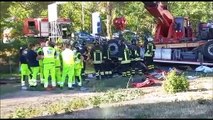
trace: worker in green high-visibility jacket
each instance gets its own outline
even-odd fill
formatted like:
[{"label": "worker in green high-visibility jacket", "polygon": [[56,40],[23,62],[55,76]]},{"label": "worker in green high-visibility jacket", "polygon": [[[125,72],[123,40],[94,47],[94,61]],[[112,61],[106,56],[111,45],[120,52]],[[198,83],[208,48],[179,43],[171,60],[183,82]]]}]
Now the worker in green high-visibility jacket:
[{"label": "worker in green high-visibility jacket", "polygon": [[73,89],[74,72],[74,52],[71,48],[70,50],[71,46],[69,43],[66,43],[65,45],[65,49],[63,50],[61,54],[62,56],[62,65],[63,69],[62,74],[62,81],[60,85],[61,88],[63,88],[66,77],[68,76],[68,89],[71,90]]},{"label": "worker in green high-visibility jacket", "polygon": [[57,85],[61,86],[60,85],[60,84],[62,81],[62,64],[61,66],[62,59],[61,52],[62,52],[61,48],[61,44],[60,43],[56,43],[56,46],[54,47],[56,51],[55,66],[55,72]]},{"label": "worker in green high-visibility jacket", "polygon": [[45,87],[48,91],[49,90],[48,87],[48,78],[50,74],[51,77],[51,81],[53,90],[56,86],[55,70],[55,62],[56,50],[54,49],[54,45],[51,41],[47,41],[46,43],[46,47],[43,48],[43,54],[44,54],[43,58],[44,74],[44,89]]},{"label": "worker in green high-visibility jacket", "polygon": [[[43,59],[39,59],[39,68],[40,82],[42,84],[44,84],[44,77],[43,68],[44,70],[43,65]],[[43,54],[42,55],[43,51],[43,47],[45,47],[45,41],[41,40],[43,41],[40,41],[40,45],[37,50],[37,52],[38,56],[42,56]]]},{"label": "worker in green high-visibility jacket", "polygon": [[82,84],[82,78],[81,73],[83,66],[83,61],[84,59],[82,55],[81,54],[79,47],[76,47],[75,58],[75,70],[74,68],[75,79],[77,82],[78,86],[80,86],[81,88]]},{"label": "worker in green high-visibility jacket", "polygon": [[26,49],[21,47],[19,52],[20,52],[19,62],[21,75],[21,89],[26,90],[27,89],[26,85],[26,81],[30,82],[29,81],[30,77],[30,73],[31,73],[29,69],[29,68],[26,56],[27,52],[27,50]]}]

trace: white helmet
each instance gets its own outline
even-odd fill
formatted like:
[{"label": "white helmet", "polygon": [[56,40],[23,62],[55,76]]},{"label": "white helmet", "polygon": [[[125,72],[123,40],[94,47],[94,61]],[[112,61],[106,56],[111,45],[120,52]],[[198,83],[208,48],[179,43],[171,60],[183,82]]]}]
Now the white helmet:
[{"label": "white helmet", "polygon": [[152,37],[148,37],[147,40],[149,41],[153,41],[153,38]]}]

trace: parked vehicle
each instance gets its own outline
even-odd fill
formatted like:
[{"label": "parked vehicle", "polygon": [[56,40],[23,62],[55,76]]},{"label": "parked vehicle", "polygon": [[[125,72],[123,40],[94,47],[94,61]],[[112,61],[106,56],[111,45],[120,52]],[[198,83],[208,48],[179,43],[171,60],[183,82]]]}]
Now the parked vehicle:
[{"label": "parked vehicle", "polygon": [[95,37],[88,33],[83,31],[79,31],[81,32],[76,32],[75,35],[76,40],[80,42],[81,43],[84,41],[86,41],[86,43],[93,43],[93,42],[95,39]]}]

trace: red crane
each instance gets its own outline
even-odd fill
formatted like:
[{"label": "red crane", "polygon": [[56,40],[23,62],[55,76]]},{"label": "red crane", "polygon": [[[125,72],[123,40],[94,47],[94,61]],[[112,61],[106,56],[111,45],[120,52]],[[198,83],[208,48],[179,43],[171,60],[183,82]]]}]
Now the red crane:
[{"label": "red crane", "polygon": [[155,34],[154,37],[155,37],[154,40],[155,43],[178,43],[182,41],[180,40],[192,40],[192,29],[190,25],[189,19],[186,17],[173,17],[173,16],[169,11],[166,4],[162,4],[162,2],[144,2],[145,7],[151,15],[155,17],[157,20],[158,21]]},{"label": "red crane", "polygon": [[[155,53],[156,55],[154,59],[155,62],[174,63],[192,64],[196,64],[198,65],[203,62],[206,66],[207,65],[213,66],[213,38],[199,39],[203,37],[195,38],[193,35],[191,24],[188,18],[189,17],[174,17],[169,11],[166,4],[161,3],[163,2],[155,1],[150,1],[148,2],[143,2],[144,4],[145,9],[157,20],[156,30],[154,34],[154,43],[156,44],[156,48],[158,48]],[[211,32],[213,28],[205,28],[210,30]],[[207,34],[211,34],[213,33],[209,33]],[[205,32],[209,31],[207,30],[208,31],[203,31]],[[196,53],[195,51],[196,48]]]}]

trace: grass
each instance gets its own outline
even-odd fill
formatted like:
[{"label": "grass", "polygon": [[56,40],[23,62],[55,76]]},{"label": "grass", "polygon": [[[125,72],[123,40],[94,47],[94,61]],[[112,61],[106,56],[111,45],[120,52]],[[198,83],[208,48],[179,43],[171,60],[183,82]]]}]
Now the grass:
[{"label": "grass", "polygon": [[[103,92],[105,93],[101,94],[91,97],[86,97],[82,98],[76,97],[70,99],[70,101],[66,101],[60,100],[62,101],[56,101],[53,103],[46,104],[37,106],[36,107],[18,108],[14,112],[9,115],[9,118],[33,118],[41,116],[52,115],[56,115],[62,113],[71,113],[80,109],[90,107],[99,107],[104,104],[119,103],[117,102],[127,101],[139,98],[145,94],[141,89],[125,89],[128,81],[128,78],[116,77],[117,78],[98,80],[90,80],[90,82],[84,87],[88,87],[93,88],[94,93],[95,92]],[[150,114],[146,113],[143,114],[139,114],[135,117],[138,118],[146,118],[150,116]],[[11,86],[8,84],[8,86],[4,88],[9,88],[8,90],[4,89],[3,93],[4,92],[12,91]],[[92,73],[93,71],[91,66],[90,68],[92,69],[87,69],[87,73]],[[16,88],[14,85],[13,90],[17,90],[17,85]],[[53,91],[56,92],[57,94],[57,91]],[[2,94],[2,89],[1,92]],[[201,102],[202,104],[202,99]]]},{"label": "grass", "polygon": [[5,94],[9,93],[18,92],[16,91],[20,90],[20,85],[18,84],[2,84],[4,85],[0,85],[0,94],[1,96]]},{"label": "grass", "polygon": [[17,78],[21,79],[20,78],[20,74],[18,73],[8,74],[10,73],[7,74],[6,72],[5,74],[1,73],[0,74],[0,80],[4,80],[12,77]]},{"label": "grass", "polygon": [[[63,101],[63,100],[52,103],[46,104],[40,106],[24,108],[17,108],[13,113],[9,115],[9,118],[33,118],[45,116],[50,115],[55,115],[63,113],[71,113],[78,110],[89,107],[100,107],[105,104],[118,103],[123,101],[127,101],[132,100],[139,98],[145,94],[141,89],[121,89],[126,87],[126,84],[128,80],[127,78],[121,80],[120,78],[113,78],[113,79],[97,81],[95,80],[91,80],[91,81],[88,85],[88,86],[92,86],[94,85],[99,89],[95,89],[96,92],[101,89],[104,93],[91,97],[86,97],[82,98],[78,97],[71,98],[70,101]],[[140,114],[135,114],[135,118],[148,118],[152,115],[147,111],[148,112],[141,111]],[[202,100],[198,100],[198,103],[201,104],[205,102],[205,101],[201,99]],[[116,84],[121,84],[118,88]],[[153,108],[152,111],[158,111]],[[173,106],[174,105],[170,105],[168,102],[169,106]],[[134,110],[136,108],[133,108],[133,112]],[[166,109],[165,110],[164,112],[166,112]],[[167,112],[169,115],[170,113]],[[146,108],[149,109],[149,107]],[[206,78],[201,78],[204,79]]]},{"label": "grass", "polygon": [[23,108],[17,108],[14,113],[10,114],[9,118],[30,118],[47,115],[56,115],[62,113],[69,113],[77,110],[82,108],[91,107],[98,107],[102,104],[116,103],[118,102],[132,100],[140,97],[145,94],[140,89],[136,89],[128,90],[118,89],[120,90],[110,90],[106,92],[106,93],[102,95],[98,95],[90,97],[82,98],[77,97],[73,98],[72,97],[70,101],[60,101],[48,104],[42,106]]},{"label": "grass", "polygon": [[88,87],[93,89],[93,91],[98,92],[102,92],[106,91],[110,89],[121,89],[126,88],[128,81],[129,78],[125,77],[127,78],[121,77],[116,77],[114,78],[105,79],[99,80],[90,80],[88,84],[85,85],[85,87]]},{"label": "grass", "polygon": [[83,98],[73,98],[72,100],[68,101],[59,102],[48,104],[44,106],[33,108],[34,107],[24,108],[17,108],[14,113],[10,114],[10,118],[29,118],[41,116],[46,115],[56,115],[60,113],[70,113],[81,108],[84,108],[89,106],[94,107],[98,107],[102,104],[114,103],[118,102],[131,100],[141,96],[144,94],[141,90],[137,89],[130,90],[121,89],[126,87],[126,84],[129,78],[125,78],[121,80],[120,78],[111,78],[113,79],[98,80],[100,81],[95,80],[91,80],[87,86],[88,87],[93,87],[94,92],[104,92],[104,94],[103,95],[99,95],[92,97],[81,99]]}]

